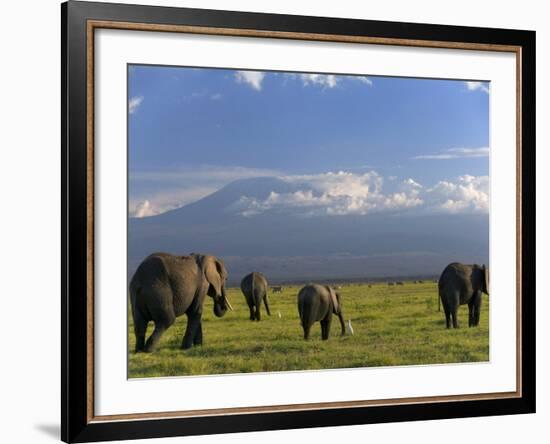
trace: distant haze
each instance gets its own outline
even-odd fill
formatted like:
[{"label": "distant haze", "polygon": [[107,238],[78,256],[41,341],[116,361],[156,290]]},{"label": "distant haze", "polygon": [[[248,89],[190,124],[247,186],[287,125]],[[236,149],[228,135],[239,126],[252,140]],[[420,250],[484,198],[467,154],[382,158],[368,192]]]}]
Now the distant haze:
[{"label": "distant haze", "polygon": [[129,272],[131,273],[143,258],[154,251],[166,251],[182,255],[194,252],[204,252],[214,254],[224,259],[230,274],[230,282],[234,284],[250,270],[263,271],[273,281],[293,281],[355,279],[394,276],[438,275],[447,263],[456,261],[488,263],[488,214],[409,213],[404,215],[384,212],[376,214],[313,215],[282,207],[269,208],[260,213],[245,216],[241,205],[244,196],[257,199],[267,198],[274,193],[283,194],[293,188],[288,183],[274,178],[256,178],[237,181],[198,201],[160,215],[129,220]]}]

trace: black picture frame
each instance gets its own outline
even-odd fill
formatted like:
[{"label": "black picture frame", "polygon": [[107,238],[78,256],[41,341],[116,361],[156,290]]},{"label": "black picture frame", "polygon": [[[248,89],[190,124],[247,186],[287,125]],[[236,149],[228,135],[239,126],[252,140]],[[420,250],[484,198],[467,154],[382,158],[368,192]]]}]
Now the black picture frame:
[{"label": "black picture frame", "polygon": [[[83,442],[301,428],[530,413],[535,412],[535,132],[535,31],[528,31],[421,24],[254,13],[70,1],[61,5],[62,139],[62,276],[62,384],[61,439],[66,442]],[[87,79],[90,74],[87,63],[87,25],[90,20],[237,29],[339,36],[349,36],[418,41],[457,42],[491,45],[512,45],[520,48],[521,58],[520,76],[521,166],[520,210],[521,222],[521,283],[521,328],[518,332],[521,339],[521,395],[509,398],[379,405],[360,407],[342,407],[314,410],[240,413],[223,415],[108,421],[96,421],[90,414],[89,379],[93,369],[88,358],[89,348],[93,327],[87,296],[90,290],[89,209],[89,159],[87,153],[90,135],[88,130]]]}]

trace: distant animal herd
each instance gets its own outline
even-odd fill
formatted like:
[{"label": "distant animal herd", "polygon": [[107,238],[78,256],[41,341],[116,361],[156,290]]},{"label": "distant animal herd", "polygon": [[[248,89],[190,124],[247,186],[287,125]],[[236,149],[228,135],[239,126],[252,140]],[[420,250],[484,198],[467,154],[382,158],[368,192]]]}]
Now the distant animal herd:
[{"label": "distant animal herd", "polygon": [[[226,293],[226,285],[228,274],[223,261],[215,256],[193,253],[188,256],[178,256],[166,253],[154,253],[145,258],[138,267],[129,284],[129,290],[136,342],[135,352],[152,352],[157,348],[160,338],[179,316],[186,314],[188,320],[181,347],[185,349],[202,344],[203,339],[201,319],[206,296],[212,297],[214,303],[213,310],[217,317],[223,317],[228,309],[233,310]],[[439,301],[443,306],[447,328],[458,328],[458,306],[468,304],[470,328],[479,325],[482,293],[489,294],[489,269],[484,265],[468,265],[455,262],[448,265],[434,283],[438,283]],[[333,286],[310,283],[301,288],[297,295],[297,308],[304,339],[309,339],[311,327],[317,322],[321,323],[321,339],[328,340],[333,316],[338,318],[342,335],[346,335],[346,324],[343,316],[340,290],[344,285]],[[261,304],[265,306],[266,314],[271,315],[268,293],[283,293],[283,286],[269,286],[265,276],[258,272],[251,272],[242,278],[240,287],[249,309],[249,320],[261,321]],[[147,326],[150,321],[154,321],[154,332],[145,340]],[[388,281],[387,286],[405,286],[404,281]],[[353,327],[348,319],[347,332],[353,335]],[[412,284],[423,284],[423,280],[413,280]]]}]

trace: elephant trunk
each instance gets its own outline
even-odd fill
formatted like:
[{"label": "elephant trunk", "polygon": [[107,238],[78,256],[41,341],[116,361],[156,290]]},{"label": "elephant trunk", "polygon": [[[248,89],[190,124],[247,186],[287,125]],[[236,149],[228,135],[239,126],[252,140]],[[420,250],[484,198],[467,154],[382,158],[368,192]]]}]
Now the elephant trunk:
[{"label": "elephant trunk", "polygon": [[217,317],[221,317],[224,316],[227,311],[228,307],[232,310],[232,308],[228,301],[225,291],[225,287],[222,287],[222,294],[221,298],[217,299],[216,297],[214,300],[214,313]]}]

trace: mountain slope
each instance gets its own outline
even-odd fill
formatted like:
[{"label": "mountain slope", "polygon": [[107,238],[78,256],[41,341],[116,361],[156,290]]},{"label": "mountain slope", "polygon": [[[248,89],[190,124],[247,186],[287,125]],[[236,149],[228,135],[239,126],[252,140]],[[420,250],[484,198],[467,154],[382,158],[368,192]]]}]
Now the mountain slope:
[{"label": "mountain slope", "polygon": [[130,218],[128,227],[129,270],[130,274],[143,258],[154,251],[164,251],[185,255],[194,251],[212,253],[225,259],[233,282],[238,281],[243,274],[253,269],[263,271],[273,279],[283,280],[353,278],[380,276],[430,275],[439,273],[446,263],[456,260],[468,262],[488,262],[488,216],[483,214],[439,215],[424,215],[383,213],[363,215],[321,215],[310,217],[294,209],[284,210],[268,210],[249,216],[244,216],[238,204],[243,197],[263,201],[273,193],[292,193],[305,189],[303,184],[290,183],[279,178],[267,177],[236,181],[196,202],[160,215],[140,219]]}]

